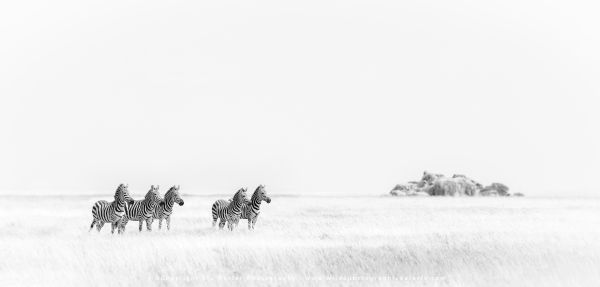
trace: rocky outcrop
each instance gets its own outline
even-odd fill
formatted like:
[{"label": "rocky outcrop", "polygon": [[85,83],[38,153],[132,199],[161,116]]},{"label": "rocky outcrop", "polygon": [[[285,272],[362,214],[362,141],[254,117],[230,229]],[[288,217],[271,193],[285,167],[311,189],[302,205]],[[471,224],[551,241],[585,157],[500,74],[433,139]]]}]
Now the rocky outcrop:
[{"label": "rocky outcrop", "polygon": [[451,178],[446,177],[442,174],[436,174],[425,171],[420,181],[412,181],[405,184],[397,184],[390,192],[391,195],[398,196],[416,196],[420,195],[427,196],[510,196],[509,189],[506,185],[499,183],[493,183],[485,187],[480,183],[461,174],[454,174]]},{"label": "rocky outcrop", "polygon": [[435,181],[432,186],[429,190],[430,195],[435,196],[476,196],[481,188],[481,184],[477,183],[472,180],[465,177],[454,177],[452,178],[440,178]]},{"label": "rocky outcrop", "polygon": [[430,172],[424,171],[420,182],[423,186],[423,184],[428,185],[433,185],[433,183],[439,179],[446,177],[442,174],[428,173]]},{"label": "rocky outcrop", "polygon": [[398,184],[394,187],[390,193],[391,194],[395,196],[429,196],[429,193],[424,190],[422,189],[424,188],[419,187],[418,182],[409,182],[406,184]]},{"label": "rocky outcrop", "polygon": [[483,188],[479,193],[483,196],[511,196],[508,192],[509,188],[505,185],[501,183],[492,183],[492,184]]}]

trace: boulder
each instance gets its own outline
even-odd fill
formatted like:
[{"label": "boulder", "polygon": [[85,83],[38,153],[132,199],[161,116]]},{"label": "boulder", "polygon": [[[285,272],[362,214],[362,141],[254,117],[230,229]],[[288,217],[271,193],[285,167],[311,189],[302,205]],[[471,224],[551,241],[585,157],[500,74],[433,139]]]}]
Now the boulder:
[{"label": "boulder", "polygon": [[407,184],[398,184],[391,190],[394,191],[405,191],[409,190],[413,188],[413,185],[409,183]]},{"label": "boulder", "polygon": [[434,182],[439,179],[446,177],[442,174],[437,174],[424,171],[420,183],[422,184],[429,185],[433,185]]},{"label": "boulder", "polygon": [[474,196],[481,189],[481,185],[472,180],[465,177],[457,177],[453,178],[440,178],[435,181],[433,185],[429,190],[429,194],[433,196]]},{"label": "boulder", "polygon": [[508,194],[509,189],[507,186],[501,183],[493,183],[490,185],[485,187],[480,191],[480,195],[485,196],[495,195],[500,196],[510,196],[509,192]]},{"label": "boulder", "polygon": [[390,194],[393,196],[406,196],[406,192],[402,190],[398,190],[394,189],[390,191]]},{"label": "boulder", "polygon": [[481,196],[499,196],[498,192],[496,190],[490,189],[482,189],[479,194]]},{"label": "boulder", "polygon": [[405,184],[397,184],[390,192],[391,195],[396,196],[429,196],[429,195],[424,189],[419,187],[417,182],[412,181],[414,182],[409,182]]},{"label": "boulder", "polygon": [[390,192],[391,195],[398,196],[404,196],[408,194],[406,194],[411,188],[412,187],[408,184],[397,184]]}]

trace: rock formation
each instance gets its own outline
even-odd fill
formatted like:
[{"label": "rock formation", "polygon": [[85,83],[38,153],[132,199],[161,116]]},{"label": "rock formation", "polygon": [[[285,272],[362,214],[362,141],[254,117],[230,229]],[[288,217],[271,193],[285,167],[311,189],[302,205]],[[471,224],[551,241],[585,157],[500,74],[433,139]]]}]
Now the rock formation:
[{"label": "rock formation", "polygon": [[509,188],[505,185],[500,183],[493,183],[485,187],[480,183],[461,174],[454,174],[452,178],[446,177],[442,174],[436,174],[425,171],[420,181],[411,181],[405,184],[397,184],[390,192],[391,195],[398,196],[482,196],[511,196],[508,192]]},{"label": "rock formation", "polygon": [[493,183],[490,185],[485,187],[480,191],[480,195],[485,196],[511,196],[508,192],[509,188],[505,185],[500,183]]}]

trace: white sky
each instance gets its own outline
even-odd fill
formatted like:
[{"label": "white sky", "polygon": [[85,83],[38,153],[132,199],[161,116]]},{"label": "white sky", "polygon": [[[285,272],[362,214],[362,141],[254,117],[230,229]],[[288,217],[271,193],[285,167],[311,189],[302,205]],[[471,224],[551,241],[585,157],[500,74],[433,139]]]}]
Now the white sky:
[{"label": "white sky", "polygon": [[419,179],[423,170],[444,173],[463,173],[485,184],[496,181],[509,185],[511,190],[533,195],[560,194],[597,195],[595,180],[600,173],[600,10],[598,1],[305,1],[287,1],[5,1],[0,4],[0,190],[39,190],[56,192],[113,191],[120,182],[128,182],[133,191],[145,192],[151,184],[180,184],[183,192],[212,193],[265,184],[270,192],[353,192],[386,193],[395,183]]}]

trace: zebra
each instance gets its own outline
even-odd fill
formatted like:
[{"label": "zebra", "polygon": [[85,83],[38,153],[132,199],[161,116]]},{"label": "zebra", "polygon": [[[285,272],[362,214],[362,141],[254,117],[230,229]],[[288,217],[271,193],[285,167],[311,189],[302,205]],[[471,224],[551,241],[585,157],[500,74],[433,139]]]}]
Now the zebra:
[{"label": "zebra", "polygon": [[268,203],[272,202],[266,191],[264,185],[259,185],[256,189],[252,196],[250,201],[245,201],[242,206],[241,219],[248,219],[248,229],[253,230],[259,214],[260,210],[260,205],[262,201],[266,201]]},{"label": "zebra", "polygon": [[167,226],[167,230],[170,230],[170,217],[173,211],[174,203],[178,203],[180,206],[184,206],[184,200],[180,198],[179,191],[180,186],[172,186],[165,194],[164,199],[160,201],[158,205],[155,209],[153,215],[153,219],[159,219],[159,231],[162,227],[162,220],[165,219]]},{"label": "zebra", "polygon": [[145,196],[144,200],[135,200],[133,204],[126,205],[125,211],[125,215],[121,221],[121,223],[119,226],[120,232],[124,232],[127,224],[129,220],[134,221],[139,221],[139,231],[142,231],[143,222],[146,221],[147,230],[152,231],[153,214],[155,210],[161,199],[158,191],[160,187],[152,185],[150,189]]},{"label": "zebra", "polygon": [[[229,204],[232,200],[232,198],[228,201],[222,199],[218,199],[220,200],[215,201],[212,206],[212,214],[213,220],[212,227],[214,228],[219,218],[224,218],[224,216],[221,216],[224,210]],[[224,219],[220,219],[222,220],[219,223],[219,229],[221,229],[224,227],[225,223]]]},{"label": "zebra", "polygon": [[[133,204],[134,200],[129,196],[128,185],[120,184],[117,189],[114,196],[114,201],[110,203],[104,200],[100,200],[95,203],[92,209],[93,220],[90,227],[90,232],[93,228],[95,224],[99,233],[105,223],[110,222],[111,224],[111,233],[114,234],[114,230],[118,227],[125,213],[125,203]],[[122,233],[119,229],[117,233]]]},{"label": "zebra", "polygon": [[219,224],[219,229],[223,228],[227,221],[229,231],[232,231],[236,227],[240,220],[242,204],[247,201],[246,196],[247,188],[240,188],[235,194],[232,201],[228,202],[224,200],[218,200],[213,203],[212,209],[213,225],[214,228],[218,217],[220,219]]}]

